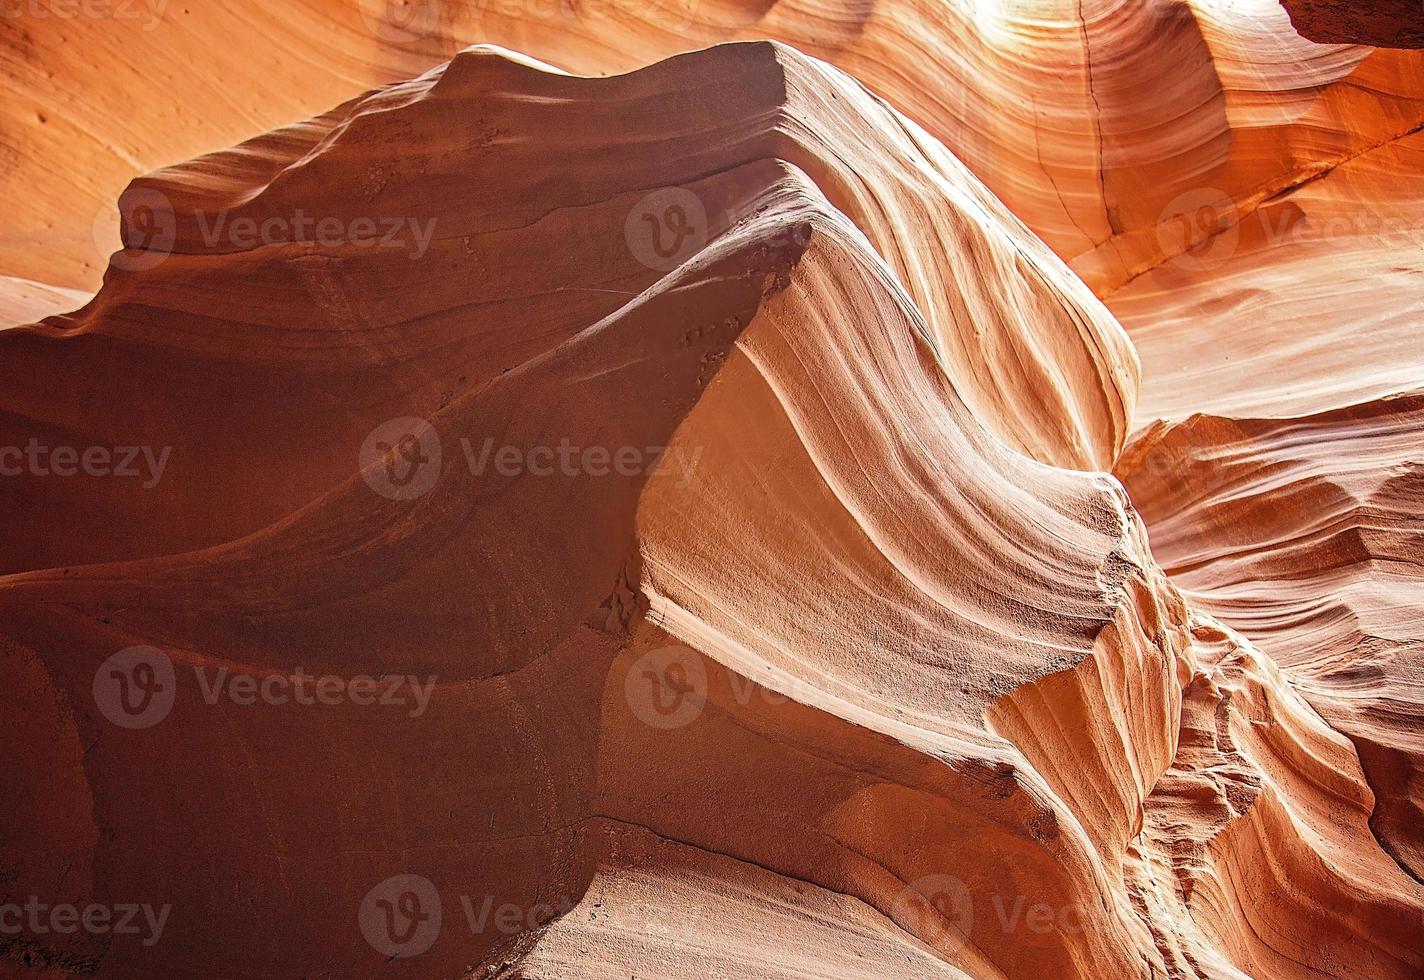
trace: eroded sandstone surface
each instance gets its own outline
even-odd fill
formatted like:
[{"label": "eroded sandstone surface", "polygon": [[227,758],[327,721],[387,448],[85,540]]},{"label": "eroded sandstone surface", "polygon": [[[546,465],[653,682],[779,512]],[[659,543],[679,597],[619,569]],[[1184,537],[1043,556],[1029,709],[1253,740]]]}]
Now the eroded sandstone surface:
[{"label": "eroded sandstone surface", "polygon": [[1412,977],[1424,974],[1424,626],[1421,338],[1420,54],[1303,39],[1275,0],[962,4],[518,6],[308,2],[151,8],[155,21],[20,16],[7,25],[4,187],[19,194],[0,256],[0,677],[10,729],[10,786],[0,799],[0,965],[31,977]]}]

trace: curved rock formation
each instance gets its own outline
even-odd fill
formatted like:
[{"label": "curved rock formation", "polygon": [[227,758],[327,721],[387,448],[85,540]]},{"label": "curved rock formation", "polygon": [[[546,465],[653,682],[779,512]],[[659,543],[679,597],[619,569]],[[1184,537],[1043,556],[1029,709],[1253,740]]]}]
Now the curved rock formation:
[{"label": "curved rock formation", "polygon": [[1424,45],[1424,8],[1407,0],[1385,0],[1367,5],[1345,3],[1338,0],[1282,0],[1290,14],[1293,26],[1303,36],[1317,42],[1366,44],[1384,47],[1417,49]]},{"label": "curved rock formation", "polygon": [[[61,703],[76,704],[112,652],[143,645],[175,664],[174,754],[154,752],[153,731],[108,733],[102,711],[79,711],[94,828],[125,843],[91,850],[93,894],[145,892],[181,879],[164,969],[203,970],[234,944],[270,950],[255,970],[369,969],[345,938],[362,891],[398,870],[523,906],[535,896],[583,892],[610,828],[627,825],[845,894],[907,926],[900,893],[928,873],[1041,881],[1034,894],[1093,911],[1071,946],[981,930],[968,959],[1059,971],[1078,959],[1116,970],[1151,945],[1110,893],[1079,821],[984,718],[991,703],[1031,681],[1097,659],[1158,676],[1153,695],[1077,674],[1015,711],[1007,729],[1104,692],[1120,720],[1074,736],[1084,754],[1107,761],[1105,810],[1083,813],[1103,846],[1115,846],[1170,753],[1180,643],[1139,629],[1166,616],[1122,492],[1103,476],[1050,467],[1012,450],[1095,469],[1116,457],[1135,391],[1131,347],[1102,307],[940,147],[831,67],[765,44],[716,48],[617,79],[577,79],[483,50],[295,128],[133,185],[125,199],[127,231],[161,234],[118,255],[103,293],[83,312],[5,334],[17,387],[63,358],[72,395],[31,388],[26,426],[57,438],[112,381],[150,395],[108,431],[125,444],[173,447],[156,502],[135,483],[79,479],[53,495],[38,472],[18,486],[39,531],[13,551],[4,597],[20,662],[44,665]],[[405,676],[439,678],[428,712],[373,742],[389,715],[213,711],[200,678],[375,674],[398,663]],[[355,228],[362,208],[436,230],[422,255],[408,243],[203,240],[217,221],[272,220],[321,197],[321,216]],[[705,711],[674,734],[639,719],[629,658],[677,638],[715,680]],[[774,818],[822,828],[804,847],[754,820],[776,815],[746,787],[744,819],[717,803],[728,787],[648,770],[688,751],[684,765],[748,776],[751,758],[804,781],[800,752],[831,754]],[[667,448],[655,473],[536,472],[536,450],[563,447]],[[358,771],[379,773],[394,808],[427,815],[391,841],[378,805],[366,830],[328,825]],[[311,911],[299,929],[263,900],[236,919],[210,916],[235,873],[256,896],[295,888]],[[463,726],[474,758],[502,761],[433,778],[413,757]],[[477,934],[442,942],[418,970],[446,970],[506,951]],[[257,741],[327,747],[317,756],[261,772],[235,763]],[[667,272],[658,249],[690,211],[697,247]],[[761,568],[776,605],[745,588],[759,555],[786,548],[806,560]],[[419,495],[393,476],[410,447],[435,465]],[[278,834],[267,857],[221,842],[235,825]],[[507,483],[477,466],[490,445],[526,461]],[[529,744],[517,732],[558,704],[565,720]],[[233,494],[233,461],[246,456],[262,484]],[[950,246],[978,276],[951,278],[937,254]],[[196,873],[186,862],[225,851],[239,864]],[[480,168],[491,180],[454,197],[441,189]],[[155,791],[185,814],[177,821],[146,812]],[[991,858],[1029,826],[1042,844]],[[549,133],[583,150],[549,163]],[[887,832],[900,819],[939,826],[932,834]],[[322,789],[288,775],[336,767]],[[371,442],[403,417],[430,421]],[[77,498],[106,492],[100,514]],[[640,148],[607,135],[637,129]],[[298,935],[324,937],[300,954]]]},{"label": "curved rock formation", "polygon": [[[468,4],[451,0],[260,0],[170,9],[166,0],[133,0],[126,17],[19,17],[7,77],[14,94],[0,128],[15,157],[5,186],[25,189],[15,219],[15,242],[42,236],[46,250],[1,249],[7,272],[65,286],[96,286],[113,228],[112,199],[135,175],[316,112],[373,84],[401,80],[439,63],[470,43],[496,43],[585,75],[627,71],[678,52],[728,40],[773,37],[844,68],[940,139],[1097,290],[1112,291],[1180,247],[1179,219],[1214,201],[1179,202],[1182,194],[1216,191],[1235,209],[1247,209],[1300,178],[1417,126],[1421,68],[1414,53],[1313,43],[1295,34],[1278,0],[966,0],[936,5],[894,0],[805,10],[798,6],[669,0],[575,4],[553,0]],[[101,99],[60,98],[46,92],[55,78],[77,92],[98,89],[113,63],[123,65],[132,87],[114,98],[167,108],[180,122],[139,120]],[[84,158],[85,183],[62,191],[44,177],[56,152]],[[74,58],[77,47],[102,48],[107,58]],[[168,80],[181,71],[188,83],[175,92]]]},{"label": "curved rock formation", "polygon": [[[1415,232],[1377,223],[1411,213],[1419,63],[1406,53],[1309,46],[1268,0],[1234,12],[1205,4],[867,5],[830,11],[738,4],[540,12],[431,4],[343,7],[344,35],[322,35],[326,2],[255,13],[304,58],[303,83],[250,108],[276,56],[218,43],[196,94],[220,105],[175,141],[95,100],[58,116],[82,132],[27,144],[12,181],[71,143],[95,151],[88,185],[44,188],[14,226],[52,230],[31,256],[4,249],[3,313],[28,322],[1,330],[0,672],[20,741],[0,819],[0,955],[24,976],[1414,977],[1424,971],[1419,688],[1420,455]],[[97,296],[71,314],[89,246],[73,235],[91,195],[165,147],[195,149],[350,96],[324,114],[132,181],[117,202],[120,240]],[[175,65],[234,26],[234,7],[218,3],[164,19]],[[25,72],[53,73],[57,32],[22,33]],[[798,43],[724,43],[602,78],[684,46],[769,33]],[[544,60],[492,46],[453,49],[474,28]],[[439,54],[449,62],[362,95],[351,84],[409,75]]]},{"label": "curved rock formation", "polygon": [[1385,848],[1415,880],[1424,870],[1419,827],[1424,797],[1420,691],[1421,506],[1424,502],[1420,455],[1424,404],[1417,392],[1296,419],[1233,419],[1198,416],[1178,425],[1159,425],[1143,433],[1119,466],[1135,502],[1152,528],[1153,552],[1197,605],[1249,635],[1292,675],[1300,691],[1332,725],[1354,742],[1376,801],[1370,823]]}]

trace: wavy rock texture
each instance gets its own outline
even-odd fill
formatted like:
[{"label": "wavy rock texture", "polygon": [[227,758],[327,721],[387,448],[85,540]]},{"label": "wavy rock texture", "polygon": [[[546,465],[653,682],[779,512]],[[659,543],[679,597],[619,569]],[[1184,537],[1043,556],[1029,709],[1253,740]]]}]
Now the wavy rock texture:
[{"label": "wavy rock texture", "polygon": [[[113,201],[129,180],[145,171],[325,109],[373,83],[405,79],[474,42],[495,42],[585,75],[627,71],[676,52],[736,38],[773,36],[846,69],[944,143],[1108,304],[1138,346],[1146,383],[1135,420],[1180,419],[1198,410],[1288,416],[1335,408],[1413,387],[1424,368],[1413,325],[1424,220],[1416,183],[1396,177],[1418,169],[1424,63],[1416,52],[1311,42],[1295,33],[1277,0],[964,0],[949,3],[887,2],[824,7],[665,0],[572,5],[542,0],[473,4],[443,0],[268,0],[169,7],[158,0],[135,0],[126,17],[19,17],[7,38],[4,74],[15,91],[0,109],[0,144],[12,160],[1,179],[15,201],[10,247],[0,248],[0,272],[66,288],[93,288],[116,241]],[[75,161],[73,181],[51,178],[57,158]],[[123,66],[125,86],[107,81],[114,63]]]},{"label": "wavy rock texture", "polygon": [[[1415,321],[1418,56],[1305,42],[1274,3],[785,6],[359,7],[323,2],[172,9],[155,24],[20,19],[6,73],[26,87],[0,127],[17,160],[4,180],[40,188],[15,214],[0,308],[18,324],[70,305],[96,281],[89,211],[140,170],[350,99],[325,114],[134,181],[119,200],[124,248],[83,310],[0,331],[0,445],[148,447],[135,480],[28,469],[1,481],[0,665],[9,713],[23,729],[0,853],[5,901],[168,907],[162,940],[91,930],[0,933],[8,964],[35,976],[1411,977],[1424,972],[1419,689],[1419,341]],[[426,701],[293,705],[212,685],[391,675],[430,683]],[[115,724],[113,655],[140,645],[171,705],[150,728]],[[89,40],[118,64],[156,53],[130,83],[85,100],[42,94],[41,77],[83,88],[104,62],[77,54]],[[579,77],[501,48],[455,49],[484,38],[594,76],[723,39],[766,35],[796,44],[723,44],[613,77]],[[203,68],[177,97],[212,109],[171,123],[156,106],[198,58]],[[38,177],[63,152],[83,177],[64,186]]]},{"label": "wavy rock texture", "polygon": [[1398,48],[1418,48],[1424,45],[1424,10],[1417,4],[1392,0],[1365,5],[1344,3],[1337,0],[1283,0],[1295,28],[1301,35],[1314,41],[1336,43],[1356,43]]},{"label": "wavy rock texture", "polygon": [[1244,973],[1250,976],[1414,976],[1419,971],[1417,895],[1401,889],[1399,869],[1381,849],[1368,846],[1373,797],[1362,776],[1354,746],[1324,722],[1271,662],[1239,635],[1204,618],[1192,624],[1197,672],[1184,691],[1178,754],[1147,801],[1140,874],[1152,882],[1132,899],[1150,907],[1168,867],[1190,914],[1180,932],[1162,938],[1170,969],[1178,975]]},{"label": "wavy rock texture", "polygon": [[1416,881],[1424,870],[1419,832],[1424,792],[1420,774],[1424,745],[1420,738],[1421,574],[1421,427],[1424,405],[1416,393],[1297,419],[1269,420],[1196,417],[1178,425],[1161,425],[1145,431],[1119,466],[1152,533],[1154,552],[1198,607],[1237,627],[1287,670],[1306,699],[1355,744],[1376,802],[1369,825],[1384,847]]}]

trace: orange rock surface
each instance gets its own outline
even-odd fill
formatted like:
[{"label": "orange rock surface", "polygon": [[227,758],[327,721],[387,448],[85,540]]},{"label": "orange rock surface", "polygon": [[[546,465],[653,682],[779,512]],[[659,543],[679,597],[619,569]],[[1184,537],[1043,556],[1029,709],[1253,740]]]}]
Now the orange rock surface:
[{"label": "orange rock surface", "polygon": [[35,3],[6,12],[0,129],[11,223],[0,245],[0,673],[13,743],[0,821],[0,971],[35,977],[1412,977],[1424,975],[1424,484],[1421,480],[1422,55],[1303,39],[1275,0],[804,4],[203,3]]}]

